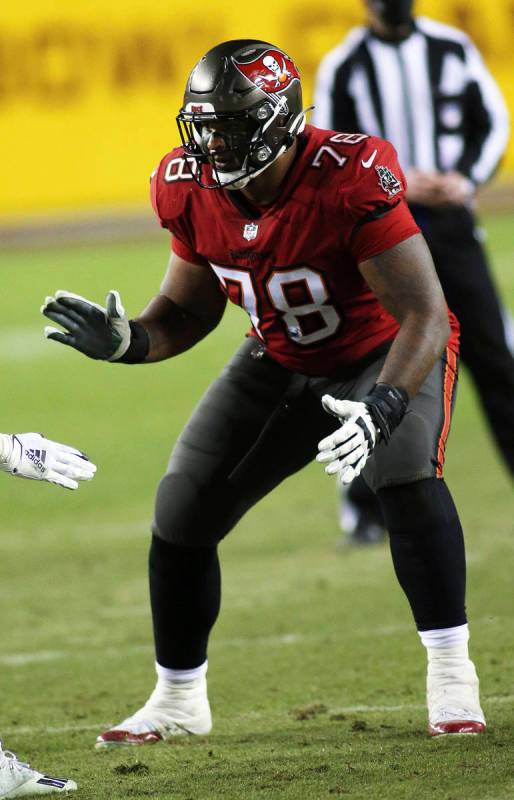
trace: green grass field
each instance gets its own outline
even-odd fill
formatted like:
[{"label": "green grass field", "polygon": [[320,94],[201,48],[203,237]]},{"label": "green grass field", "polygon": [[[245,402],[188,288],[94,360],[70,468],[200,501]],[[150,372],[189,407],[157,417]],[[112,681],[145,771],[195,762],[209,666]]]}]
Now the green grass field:
[{"label": "green grass field", "polygon": [[[95,735],[140,706],[154,685],[152,641],[147,593],[146,560],[154,492],[174,440],[197,399],[239,341],[247,323],[241,311],[232,308],[217,331],[190,353],[160,365],[127,367],[94,362],[42,338],[43,319],[37,311],[45,295],[64,287],[102,302],[108,288],[119,288],[130,315],[135,315],[157,289],[167,258],[167,236],[156,231],[156,241],[1,254],[2,306],[0,340],[3,364],[1,430],[34,430],[84,448],[100,467],[96,479],[75,493],[1,476],[1,736],[7,746],[42,769],[72,776],[79,782],[78,800],[153,798],[157,800],[315,800],[340,796],[365,800],[506,800],[514,797],[513,579],[514,561],[513,487],[500,463],[464,373],[447,458],[447,479],[462,515],[468,546],[468,605],[472,627],[471,651],[479,671],[489,730],[485,736],[429,740],[424,705],[425,658],[404,598],[395,580],[387,547],[338,551],[335,485],[315,464],[279,488],[240,523],[221,549],[224,574],[222,614],[211,641],[209,683],[215,726],[211,736],[133,751],[94,752]],[[486,219],[496,278],[514,311],[513,214]]]}]

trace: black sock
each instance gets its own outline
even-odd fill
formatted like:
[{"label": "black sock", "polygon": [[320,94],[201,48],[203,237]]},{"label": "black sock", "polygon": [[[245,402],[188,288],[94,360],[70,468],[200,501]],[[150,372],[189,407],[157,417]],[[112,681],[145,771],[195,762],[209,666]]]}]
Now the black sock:
[{"label": "black sock", "polygon": [[150,592],[157,663],[164,667],[175,669],[191,669],[201,665],[207,659],[207,644],[210,631],[219,613],[221,594],[220,568],[216,548],[192,548],[171,544],[154,535],[151,545],[149,559]]},{"label": "black sock", "polygon": [[409,601],[418,629],[423,630],[438,629],[466,624],[465,599],[466,566],[463,534],[458,514],[448,489],[443,480],[432,478],[410,484],[382,489],[378,493],[390,537],[390,544],[396,575]]}]

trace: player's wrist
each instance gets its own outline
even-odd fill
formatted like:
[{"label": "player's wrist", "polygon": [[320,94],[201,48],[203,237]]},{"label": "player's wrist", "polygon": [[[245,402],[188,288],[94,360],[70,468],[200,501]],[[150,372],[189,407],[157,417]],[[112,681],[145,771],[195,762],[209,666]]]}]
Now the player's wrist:
[{"label": "player's wrist", "polygon": [[127,347],[119,357],[109,359],[114,363],[123,363],[130,364],[141,363],[145,360],[150,348],[150,342],[148,333],[142,324],[131,319],[129,323],[130,335],[129,342]]},{"label": "player's wrist", "polygon": [[111,362],[115,362],[120,360],[130,347],[131,333],[128,322],[126,321],[126,329],[122,331],[118,329],[112,331],[113,337],[112,344],[115,348],[114,352],[105,359]]},{"label": "player's wrist", "polygon": [[377,383],[368,394],[360,401],[366,404],[373,422],[380,433],[382,439],[387,443],[390,439],[392,434],[401,422],[407,411],[410,398],[408,394],[403,388],[394,386],[384,383]]},{"label": "player's wrist", "polygon": [[0,433],[0,469],[4,469],[4,470],[9,468],[9,462],[13,449],[13,440],[11,435],[9,434]]},{"label": "player's wrist", "polygon": [[16,435],[2,433],[0,436],[0,470],[12,472],[19,462],[22,448],[20,443]]}]

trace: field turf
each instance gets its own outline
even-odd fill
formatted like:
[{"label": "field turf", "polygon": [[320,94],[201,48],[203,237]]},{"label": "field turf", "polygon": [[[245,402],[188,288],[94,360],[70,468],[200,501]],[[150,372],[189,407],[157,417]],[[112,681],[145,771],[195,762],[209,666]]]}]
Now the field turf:
[{"label": "field turf", "polygon": [[[3,365],[1,431],[35,430],[85,449],[100,467],[96,479],[75,493],[1,476],[1,701],[0,734],[6,746],[41,769],[74,777],[80,785],[77,800],[152,798],[156,800],[319,800],[338,796],[358,800],[506,800],[514,797],[514,631],[514,510],[512,486],[496,454],[465,372],[462,377],[447,462],[447,477],[463,519],[468,549],[468,607],[472,624],[471,652],[481,676],[483,704],[490,727],[485,736],[431,740],[425,735],[424,654],[394,575],[386,545],[362,550],[338,548],[335,484],[315,464],[283,485],[247,516],[222,546],[223,606],[210,651],[209,687],[215,725],[211,736],[141,749],[97,753],[93,748],[96,734],[138,708],[154,685],[152,642],[147,592],[146,560],[154,492],[173,442],[197,399],[238,343],[247,323],[239,309],[230,309],[219,328],[193,351],[161,365],[128,367],[95,362],[42,338],[43,319],[37,311],[46,294],[63,287],[102,302],[108,289],[118,288],[130,314],[135,315],[158,287],[167,256],[166,236],[156,231],[155,241],[5,253],[0,256],[2,283],[0,345]],[[497,280],[514,311],[513,214],[485,219]]]}]

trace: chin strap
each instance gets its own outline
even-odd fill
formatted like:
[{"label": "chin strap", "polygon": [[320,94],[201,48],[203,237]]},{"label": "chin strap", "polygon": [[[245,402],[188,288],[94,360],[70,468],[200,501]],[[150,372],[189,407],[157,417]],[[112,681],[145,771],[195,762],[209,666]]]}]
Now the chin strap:
[{"label": "chin strap", "polygon": [[272,162],[271,162],[250,175],[246,173],[244,169],[242,169],[229,173],[216,172],[217,179],[222,187],[228,190],[239,190],[245,188],[251,179],[262,173]]}]

